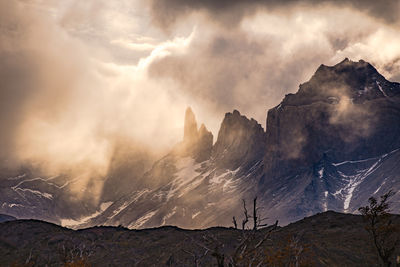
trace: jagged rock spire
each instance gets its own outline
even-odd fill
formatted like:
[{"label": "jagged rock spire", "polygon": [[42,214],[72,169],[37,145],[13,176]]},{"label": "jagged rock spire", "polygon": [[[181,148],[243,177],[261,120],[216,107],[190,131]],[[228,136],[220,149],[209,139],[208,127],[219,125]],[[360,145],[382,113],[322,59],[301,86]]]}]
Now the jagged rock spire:
[{"label": "jagged rock spire", "polygon": [[191,108],[189,107],[185,111],[184,128],[184,135],[182,143],[178,145],[178,149],[177,150],[179,154],[187,156],[192,156],[197,162],[201,162],[210,158],[212,148],[213,144],[213,136],[211,132],[207,130],[207,129],[203,123],[199,130],[197,127],[197,122],[194,114]]},{"label": "jagged rock spire", "polygon": [[198,133],[198,139],[195,154],[195,156],[198,162],[204,161],[205,160],[209,158],[211,154],[213,143],[213,136],[211,132],[207,130],[207,129],[204,124],[201,124],[201,126]]},{"label": "jagged rock spire", "polygon": [[191,108],[189,106],[186,110],[185,114],[184,129],[184,136],[183,141],[186,143],[191,143],[196,141],[198,137],[198,132],[196,119],[194,114]]},{"label": "jagged rock spire", "polygon": [[266,136],[264,130],[261,125],[257,123],[254,119],[249,119],[241,114],[236,109],[231,113],[226,113],[220,128],[217,141],[213,149],[213,157],[219,160],[219,166],[229,169],[234,170],[241,166],[242,170],[246,170],[252,166],[263,157],[265,150]]}]

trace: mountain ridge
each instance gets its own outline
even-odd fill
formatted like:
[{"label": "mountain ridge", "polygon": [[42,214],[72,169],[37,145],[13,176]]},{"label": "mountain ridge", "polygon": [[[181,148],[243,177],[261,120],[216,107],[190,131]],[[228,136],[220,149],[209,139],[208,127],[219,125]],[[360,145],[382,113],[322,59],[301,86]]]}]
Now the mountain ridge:
[{"label": "mountain ridge", "polygon": [[[201,228],[217,225],[230,225],[232,216],[238,216],[237,211],[242,209],[242,198],[249,203],[257,195],[260,207],[264,208],[260,215],[272,223],[277,219],[286,224],[316,213],[331,209],[341,212],[356,212],[358,207],[364,204],[371,195],[383,194],[390,189],[400,192],[400,84],[387,81],[372,65],[362,60],[355,62],[346,59],[333,66],[321,65],[309,81],[300,85],[297,93],[286,95],[280,104],[268,110],[265,131],[257,121],[248,118],[236,110],[226,113],[220,127],[216,141],[213,145],[213,136],[202,123],[199,129],[194,113],[191,108],[186,109],[183,139],[165,156],[157,161],[141,177],[132,182],[130,192],[104,204],[107,208],[98,213],[99,207],[92,217],[70,227],[77,228],[98,225],[121,225],[131,228],[142,228],[171,224],[187,228]],[[399,193],[394,198],[394,211],[400,211]]]}]

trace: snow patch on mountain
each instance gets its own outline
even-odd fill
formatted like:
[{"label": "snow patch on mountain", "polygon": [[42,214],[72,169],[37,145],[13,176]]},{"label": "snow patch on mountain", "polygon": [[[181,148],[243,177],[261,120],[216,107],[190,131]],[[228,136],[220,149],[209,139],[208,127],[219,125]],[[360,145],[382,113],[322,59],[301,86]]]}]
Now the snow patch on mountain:
[{"label": "snow patch on mountain", "polygon": [[5,208],[6,206],[10,208],[19,207],[24,207],[23,205],[14,203],[3,203],[2,206],[2,208]]},{"label": "snow patch on mountain", "polygon": [[[358,163],[370,161],[375,159],[368,169],[359,170],[355,175],[346,175],[340,171],[339,172],[344,181],[347,181],[347,184],[345,186],[334,193],[335,196],[342,195],[344,199],[343,208],[345,212],[349,212],[349,208],[351,200],[353,196],[354,191],[362,182],[366,178],[376,171],[380,166],[384,158],[386,158],[389,154],[393,153],[399,149],[393,151],[376,158],[371,159],[367,159],[356,161],[348,161],[340,163],[334,164],[334,166],[340,166],[346,164]],[[375,192],[378,192],[380,188],[379,189]]]},{"label": "snow patch on mountain", "polygon": [[130,200],[131,201],[126,201],[120,206],[117,209],[113,210],[113,215],[109,216],[108,219],[112,219],[113,218],[121,212],[127,207],[138,200],[140,197],[146,193],[150,192],[150,190],[146,189],[136,192],[135,197]]},{"label": "snow patch on mountain", "polygon": [[198,216],[201,212],[202,211],[199,211],[197,212],[193,214],[192,214],[191,218],[193,219]]},{"label": "snow patch on mountain", "polygon": [[195,163],[195,160],[191,157],[186,157],[178,160],[175,165],[177,169],[176,177],[170,184],[170,189],[167,195],[167,200],[171,199],[179,191],[179,197],[191,191],[201,183],[205,176],[200,174],[199,169],[201,165],[200,163]]},{"label": "snow patch on mountain", "polygon": [[323,207],[324,211],[327,211],[328,207],[327,209],[328,206],[327,203],[328,205],[327,201],[327,198],[329,193],[330,192],[326,191],[324,193],[324,198]]},{"label": "snow patch on mountain", "polygon": [[137,220],[129,224],[128,228],[131,229],[135,229],[139,228],[143,225],[154,216],[157,212],[158,211],[150,211],[143,216]]},{"label": "snow patch on mountain", "polygon": [[324,174],[324,167],[322,167],[318,172],[319,178],[322,179]]},{"label": "snow patch on mountain", "polygon": [[376,81],[376,83],[379,89],[386,98],[388,98],[388,96],[384,91],[382,87],[378,81]]},{"label": "snow patch on mountain", "polygon": [[167,220],[173,216],[176,212],[177,211],[177,207],[175,206],[172,210],[172,211],[168,213],[168,214],[163,217],[162,221],[162,225],[165,225],[166,224],[166,220]]},{"label": "snow patch on mountain", "polygon": [[61,226],[66,227],[76,227],[80,225],[84,224],[88,222],[92,219],[98,216],[102,213],[109,207],[114,203],[112,202],[105,202],[100,205],[100,210],[99,210],[92,214],[88,216],[83,217],[77,220],[67,218],[63,219],[60,219]]},{"label": "snow patch on mountain", "polygon": [[23,193],[27,192],[33,194],[42,198],[46,198],[50,200],[54,199],[53,198],[53,195],[49,193],[43,192],[37,191],[39,190],[34,190],[26,188],[22,188],[12,187],[13,190],[19,194],[23,192]]},{"label": "snow patch on mountain", "polygon": [[238,167],[238,168],[232,171],[233,170],[227,170],[219,175],[216,175],[215,171],[211,179],[209,179],[210,189],[213,190],[217,190],[221,187],[223,192],[229,192],[235,190],[240,181],[237,179],[236,175],[240,169],[240,167]]},{"label": "snow patch on mountain", "polygon": [[6,179],[10,180],[18,180],[27,176],[27,175],[25,172],[24,174],[16,176],[17,177],[10,177]]},{"label": "snow patch on mountain", "polygon": [[382,187],[386,182],[387,178],[386,177],[379,187],[375,190],[373,194],[375,194],[373,195],[377,194]]}]

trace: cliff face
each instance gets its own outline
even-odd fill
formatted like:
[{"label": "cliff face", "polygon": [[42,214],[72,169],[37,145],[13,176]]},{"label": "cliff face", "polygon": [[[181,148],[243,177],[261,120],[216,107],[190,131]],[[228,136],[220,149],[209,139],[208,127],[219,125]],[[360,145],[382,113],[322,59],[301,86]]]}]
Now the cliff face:
[{"label": "cliff face", "polygon": [[259,124],[253,119],[249,119],[241,115],[236,109],[231,113],[226,113],[225,117],[220,128],[217,141],[213,149],[213,156],[218,165],[227,169],[234,170],[241,167],[241,171],[246,171],[253,165],[262,159],[265,152],[266,136],[264,131],[260,124]]},{"label": "cliff face", "polygon": [[213,225],[230,225],[233,215],[240,217],[243,197],[249,200],[255,195],[256,185],[262,175],[263,167],[262,161],[265,150],[265,133],[261,126],[255,120],[246,118],[237,111],[226,114],[221,126],[216,143],[213,146],[213,137],[203,124],[198,129],[194,113],[189,107],[185,114],[184,139],[169,154],[155,163],[150,171],[145,173],[142,180],[146,181],[147,186],[140,190],[135,191],[116,201],[100,215],[93,219],[78,226],[83,227],[102,224],[113,225],[122,225],[132,228],[138,228],[166,225],[177,225],[187,228],[201,228]]},{"label": "cliff face", "polygon": [[196,142],[198,138],[198,131],[197,122],[194,114],[191,108],[189,106],[186,110],[185,114],[184,123],[184,133],[183,142],[188,144],[192,144]]},{"label": "cliff face", "polygon": [[375,157],[400,147],[400,108],[399,103],[400,87],[399,83],[391,83],[378,73],[374,67],[364,61],[352,62],[347,59],[332,67],[321,65],[309,82],[302,84],[297,93],[287,95],[279,106],[269,110],[267,118],[267,147],[264,160],[266,165],[266,172],[270,175],[277,176],[286,174],[302,168],[306,168],[319,161],[326,154],[332,161],[339,161],[352,160]]},{"label": "cliff face", "polygon": [[[389,82],[368,63],[363,61],[353,62],[346,59],[337,65],[330,67],[321,65],[309,81],[301,85],[297,93],[287,95],[278,106],[268,111],[266,132],[267,136],[264,164],[265,168],[259,191],[271,213],[290,221],[330,209],[338,211],[355,212],[372,195],[380,195],[390,190],[400,190],[400,184],[398,171],[400,140],[400,84]],[[398,205],[393,210],[400,210]]]},{"label": "cliff face", "polygon": [[206,126],[203,123],[198,130],[196,118],[192,110],[189,106],[185,112],[184,125],[184,134],[183,141],[176,146],[173,152],[183,156],[190,156],[194,158],[197,162],[201,162],[210,159],[213,143],[213,136],[211,132],[207,130]]}]

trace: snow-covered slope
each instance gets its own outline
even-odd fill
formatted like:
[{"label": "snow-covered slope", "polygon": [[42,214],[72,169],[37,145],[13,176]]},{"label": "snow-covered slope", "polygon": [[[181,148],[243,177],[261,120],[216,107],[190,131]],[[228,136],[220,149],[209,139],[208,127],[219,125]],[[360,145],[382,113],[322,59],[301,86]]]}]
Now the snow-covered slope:
[{"label": "snow-covered slope", "polygon": [[60,223],[60,218],[75,218],[92,211],[96,208],[94,204],[78,202],[71,197],[71,187],[77,180],[63,175],[48,177],[44,177],[27,170],[23,170],[20,175],[4,177],[0,178],[0,213],[11,215],[18,218],[39,219],[56,223]]},{"label": "snow-covered slope", "polygon": [[[100,215],[90,221],[76,227],[83,227],[102,224],[109,225],[123,225],[130,228],[141,228],[165,225],[175,225],[186,228],[201,228],[218,225],[231,225],[232,216],[241,216],[242,198],[248,199],[249,204],[256,193],[257,183],[263,173],[262,155],[264,132],[260,125],[253,120],[248,119],[237,111],[226,114],[218,139],[206,157],[201,153],[200,161],[197,147],[200,141],[204,146],[204,140],[201,133],[207,131],[203,125],[197,132],[197,123],[190,121],[186,117],[186,123],[196,128],[190,130],[186,125],[186,132],[192,133],[192,138],[186,134],[184,140],[168,155],[154,164],[153,168],[143,176],[151,186],[135,191],[116,201]],[[190,110],[186,115],[195,120]],[[212,147],[212,139],[208,144]]]},{"label": "snow-covered slope", "polygon": [[162,160],[167,161],[176,167],[176,171],[172,176],[170,182],[156,189],[147,189],[133,192],[129,195],[115,202],[103,213],[85,226],[98,224],[113,225],[122,225],[133,228],[153,227],[163,225],[176,225],[187,228],[201,228],[213,225],[227,225],[232,220],[232,216],[241,204],[241,197],[255,186],[249,186],[252,182],[250,178],[239,174],[239,169],[233,171],[227,169],[223,170],[216,167],[211,159],[197,164],[192,157],[180,157],[168,156]]}]

